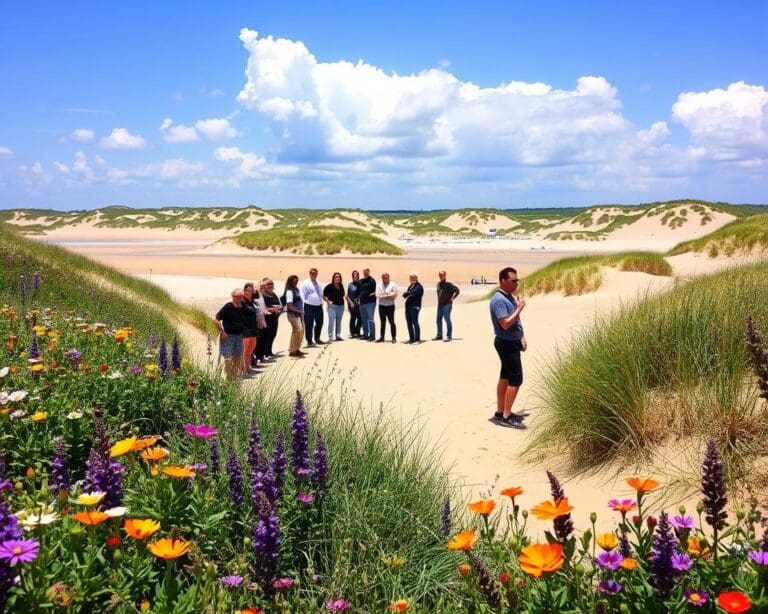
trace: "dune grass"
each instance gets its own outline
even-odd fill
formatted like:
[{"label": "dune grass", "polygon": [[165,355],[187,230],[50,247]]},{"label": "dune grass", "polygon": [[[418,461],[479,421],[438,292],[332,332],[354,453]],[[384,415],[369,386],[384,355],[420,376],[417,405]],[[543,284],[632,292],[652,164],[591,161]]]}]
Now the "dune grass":
[{"label": "dune grass", "polygon": [[[66,288],[73,290],[79,285],[94,287],[90,310],[98,313],[101,303],[109,303],[108,297],[114,294],[116,288],[131,294],[136,301],[144,304],[143,312],[140,316],[140,322],[150,319],[178,318],[205,332],[215,332],[210,318],[201,311],[175,302],[166,291],[151,283],[122,273],[117,270],[56,246],[24,237],[8,225],[0,223],[0,240],[7,261],[24,261],[24,270],[19,269],[17,274],[24,274],[29,284],[35,271],[47,271],[45,282],[46,290],[54,289],[63,295],[80,296],[80,293],[66,292]],[[104,281],[100,284],[96,283],[99,279]]]},{"label": "dune grass", "polygon": [[706,252],[708,256],[713,258],[721,255],[730,256],[737,254],[750,253],[754,250],[763,251],[768,250],[768,212],[738,219],[701,238],[683,242],[674,247],[668,254],[675,255],[690,252]]},{"label": "dune grass", "polygon": [[527,295],[532,295],[559,292],[567,296],[583,294],[596,291],[602,284],[603,279],[601,267],[606,266],[615,267],[623,271],[631,271],[644,272],[652,275],[669,276],[673,273],[671,267],[660,254],[649,252],[627,252],[613,255],[580,256],[562,259],[554,262],[524,278],[519,291]]},{"label": "dune grass", "polygon": [[233,239],[241,246],[256,250],[292,251],[309,255],[327,255],[338,254],[346,251],[356,254],[380,254],[401,255],[405,252],[390,243],[368,232],[359,229],[328,226],[298,227],[296,228],[278,227],[266,230],[242,233]]},{"label": "dune grass", "polygon": [[694,281],[598,320],[592,328],[577,337],[550,365],[544,377],[543,400],[549,415],[534,444],[534,448],[558,448],[567,452],[576,467],[584,469],[622,455],[637,457],[668,438],[694,434],[713,435],[730,458],[744,456],[766,444],[766,404],[756,402],[756,388],[750,378],[745,343],[745,319],[752,313],[760,327],[768,329],[768,264],[733,269]]}]

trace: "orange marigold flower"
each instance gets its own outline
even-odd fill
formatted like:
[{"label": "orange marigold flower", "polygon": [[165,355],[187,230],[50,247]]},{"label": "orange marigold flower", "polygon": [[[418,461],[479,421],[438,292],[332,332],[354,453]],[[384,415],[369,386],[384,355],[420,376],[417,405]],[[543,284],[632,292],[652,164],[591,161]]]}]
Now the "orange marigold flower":
[{"label": "orange marigold flower", "polygon": [[460,575],[464,576],[468,575],[471,571],[471,566],[468,564],[461,564],[458,568]]},{"label": "orange marigold flower", "polygon": [[393,602],[388,605],[388,610],[394,612],[406,612],[409,608],[409,601],[406,599],[400,599],[400,600]]},{"label": "orange marigold flower", "polygon": [[131,537],[138,540],[142,540],[152,535],[160,529],[160,522],[150,519],[145,519],[131,518],[125,520],[124,527],[125,532]]},{"label": "orange marigold flower", "polygon": [[454,537],[447,545],[447,549],[469,551],[477,540],[477,533],[473,530],[469,529],[463,531]]},{"label": "orange marigold flower", "polygon": [[690,537],[688,540],[687,550],[688,554],[694,557],[699,558],[708,556],[711,552],[710,548],[708,548],[706,542],[702,539],[698,537]]},{"label": "orange marigold flower", "polygon": [[596,535],[596,542],[599,547],[606,551],[610,551],[618,546],[619,541],[615,533],[604,533]]},{"label": "orange marigold flower", "polygon": [[635,570],[638,566],[638,561],[635,559],[630,557],[626,557],[622,560],[621,567],[626,570],[629,571]]},{"label": "orange marigold flower", "polygon": [[185,478],[191,478],[195,476],[195,472],[187,467],[177,466],[169,466],[162,469],[162,473],[167,476],[174,478],[180,479]]},{"label": "orange marigold flower", "polygon": [[562,545],[558,543],[537,543],[524,548],[521,552],[518,558],[521,567],[524,572],[536,578],[540,577],[546,573],[553,573],[560,569],[564,563],[564,558]]},{"label": "orange marigold flower", "polygon": [[147,547],[153,555],[166,560],[172,560],[180,557],[186,554],[189,550],[190,546],[190,542],[178,539],[164,538],[148,543]]},{"label": "orange marigold flower", "polygon": [[495,508],[496,504],[493,500],[480,500],[468,504],[468,508],[473,512],[480,515],[484,516],[488,516]]},{"label": "orange marigold flower", "polygon": [[658,480],[651,478],[630,477],[626,480],[629,486],[635,490],[642,493],[650,492],[657,489],[660,484]]},{"label": "orange marigold flower", "polygon": [[153,447],[142,452],[140,456],[144,460],[148,462],[155,462],[163,459],[169,454],[167,450],[161,447]]},{"label": "orange marigold flower", "polygon": [[266,613],[262,610],[258,608],[252,607],[247,607],[243,609],[238,611],[238,614],[264,614]]},{"label": "orange marigold flower", "polygon": [[144,450],[153,446],[158,442],[160,438],[156,436],[152,436],[150,437],[144,437],[136,440],[132,448],[132,452],[136,452]]},{"label": "orange marigold flower", "polygon": [[75,513],[73,517],[74,519],[83,524],[89,526],[94,526],[102,523],[110,519],[109,515],[103,512],[94,510]]},{"label": "orange marigold flower", "polygon": [[512,487],[502,490],[500,494],[504,496],[507,496],[514,500],[516,496],[522,495],[524,491],[522,487],[516,486],[517,487]]},{"label": "orange marigold flower", "polygon": [[117,457],[122,456],[132,451],[133,447],[137,440],[138,439],[134,436],[119,441],[113,445],[110,449],[110,456],[114,458]]},{"label": "orange marigold flower", "polygon": [[740,613],[748,611],[751,607],[751,603],[748,597],[744,594],[738,591],[727,591],[720,593],[717,599],[718,606],[729,613]]},{"label": "orange marigold flower", "polygon": [[567,514],[575,508],[570,505],[567,498],[563,498],[556,503],[550,500],[542,502],[537,506],[531,509],[531,512],[540,520],[551,520]]}]

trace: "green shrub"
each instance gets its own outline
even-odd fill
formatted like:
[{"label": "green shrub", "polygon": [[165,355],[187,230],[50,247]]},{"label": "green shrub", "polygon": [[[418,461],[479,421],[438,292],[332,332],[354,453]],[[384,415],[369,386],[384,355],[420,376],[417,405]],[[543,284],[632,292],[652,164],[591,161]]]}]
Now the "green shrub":
[{"label": "green shrub", "polygon": [[237,244],[250,249],[284,251],[289,250],[310,255],[331,255],[347,251],[357,254],[374,254],[379,253],[397,255],[405,253],[395,246],[368,232],[357,229],[341,228],[330,226],[307,226],[296,228],[275,227],[271,229],[242,233],[233,239]]}]

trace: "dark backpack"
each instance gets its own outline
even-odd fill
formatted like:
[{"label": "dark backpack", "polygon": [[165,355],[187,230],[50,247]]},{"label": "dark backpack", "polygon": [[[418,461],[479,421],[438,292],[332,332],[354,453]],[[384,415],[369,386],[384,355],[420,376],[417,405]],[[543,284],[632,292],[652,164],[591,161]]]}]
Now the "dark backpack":
[{"label": "dark backpack", "polygon": [[286,307],[287,303],[286,296],[284,293],[280,298],[281,305],[284,307]]}]

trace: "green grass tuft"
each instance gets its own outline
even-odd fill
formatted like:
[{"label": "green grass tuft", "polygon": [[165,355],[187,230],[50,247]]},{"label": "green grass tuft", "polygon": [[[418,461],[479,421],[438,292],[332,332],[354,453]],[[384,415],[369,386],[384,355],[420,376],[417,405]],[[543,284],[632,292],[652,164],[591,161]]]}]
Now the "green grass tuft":
[{"label": "green grass tuft", "polygon": [[768,214],[762,214],[735,220],[704,237],[680,243],[669,252],[670,256],[690,252],[705,252],[711,257],[716,257],[721,254],[729,256],[739,253],[750,253],[754,250],[763,251],[768,250]]},{"label": "green grass tuft", "polygon": [[283,251],[290,250],[307,255],[330,255],[348,251],[355,254],[380,254],[402,255],[404,251],[364,230],[327,226],[299,227],[297,228],[278,228],[244,233],[234,238],[235,242],[241,246],[256,250],[270,250]]}]

